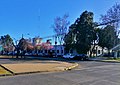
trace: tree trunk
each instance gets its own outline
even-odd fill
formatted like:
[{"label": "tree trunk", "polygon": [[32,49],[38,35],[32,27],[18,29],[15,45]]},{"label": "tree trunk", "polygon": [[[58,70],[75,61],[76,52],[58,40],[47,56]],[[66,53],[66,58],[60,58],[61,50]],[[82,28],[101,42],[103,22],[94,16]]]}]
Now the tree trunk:
[{"label": "tree trunk", "polygon": [[102,48],[102,56],[103,54],[103,46]]},{"label": "tree trunk", "polygon": [[110,49],[108,49],[108,57],[112,57],[110,55]]},{"label": "tree trunk", "polygon": [[90,57],[92,57],[92,54],[95,47],[95,40],[92,42],[94,43],[92,49],[90,51]]},{"label": "tree trunk", "polygon": [[93,45],[93,47],[90,51],[90,57],[92,57],[92,54],[95,47],[95,45]]}]

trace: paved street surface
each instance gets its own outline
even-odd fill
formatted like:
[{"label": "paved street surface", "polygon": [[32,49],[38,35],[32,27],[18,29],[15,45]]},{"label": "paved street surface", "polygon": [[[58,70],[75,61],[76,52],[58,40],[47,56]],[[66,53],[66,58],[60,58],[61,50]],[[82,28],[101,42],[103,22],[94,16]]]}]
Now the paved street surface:
[{"label": "paved street surface", "polygon": [[21,75],[5,77],[0,77],[0,85],[120,85],[120,63],[108,63],[104,62],[88,61],[79,61],[81,62],[76,62],[80,64],[81,65],[77,68],[73,70],[64,72],[47,73],[41,73],[25,75]]}]

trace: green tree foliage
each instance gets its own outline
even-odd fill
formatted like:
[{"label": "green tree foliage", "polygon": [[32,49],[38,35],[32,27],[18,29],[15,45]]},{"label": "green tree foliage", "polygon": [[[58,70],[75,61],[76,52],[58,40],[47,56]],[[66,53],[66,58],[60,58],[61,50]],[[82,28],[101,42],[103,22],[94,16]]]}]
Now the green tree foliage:
[{"label": "green tree foliage", "polygon": [[99,32],[98,30],[99,33],[98,32],[99,39],[98,45],[102,47],[102,48],[107,47],[109,49],[111,49],[113,47],[117,44],[116,40],[117,38],[116,32],[114,26],[108,25],[103,29],[99,29]]},{"label": "green tree foliage", "polygon": [[95,15],[91,12],[86,11],[82,13],[79,19],[78,17],[74,24],[71,25],[68,33],[65,37],[64,39],[66,47],[66,48],[68,47],[69,51],[71,47],[72,48],[77,49],[75,50],[79,53],[85,53],[85,54],[90,50],[92,43],[93,45],[93,40],[97,39],[96,38],[96,34],[94,28],[93,15]]},{"label": "green tree foliage", "polygon": [[23,38],[21,39],[20,40],[18,44],[18,48],[22,51],[28,50],[27,49],[28,45],[27,41]]},{"label": "green tree foliage", "polygon": [[6,35],[2,36],[1,35],[0,42],[0,43],[6,51],[12,51],[13,49],[13,41],[9,34]]},{"label": "green tree foliage", "polygon": [[69,31],[68,34],[66,34],[64,38],[65,46],[65,50],[69,52],[69,50],[74,49],[75,49],[75,42],[76,44],[75,35],[76,37],[75,30],[75,26],[74,28],[75,25],[74,24],[69,27]]},{"label": "green tree foliage", "polygon": [[2,36],[1,35],[1,39],[0,40],[1,40],[1,44],[5,45],[3,46],[8,46],[13,44],[13,41],[11,37],[9,36],[11,35],[6,34],[8,35]]},{"label": "green tree foliage", "polygon": [[100,29],[99,27],[98,32],[99,40],[98,45],[102,47],[102,48],[106,47],[106,43],[105,39],[106,33],[105,35],[104,29]]}]

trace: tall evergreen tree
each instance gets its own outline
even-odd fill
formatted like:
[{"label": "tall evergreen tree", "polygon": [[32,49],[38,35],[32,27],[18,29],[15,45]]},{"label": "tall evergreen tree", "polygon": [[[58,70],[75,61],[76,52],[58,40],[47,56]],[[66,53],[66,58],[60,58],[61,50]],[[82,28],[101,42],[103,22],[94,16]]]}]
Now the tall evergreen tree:
[{"label": "tall evergreen tree", "polygon": [[[69,31],[64,40],[65,42],[66,47],[69,47],[66,45],[70,44],[68,45],[74,46],[74,50],[75,48],[78,53],[83,53],[88,54],[86,53],[90,50],[92,43],[93,45],[93,41],[96,37],[96,35],[94,29],[93,15],[95,15],[91,12],[86,11],[81,14],[80,18],[77,18],[77,19],[73,25],[71,25]],[[71,42],[68,41],[70,40]],[[71,48],[70,46],[69,48]]]},{"label": "tall evergreen tree", "polygon": [[76,39],[75,35],[76,37],[76,28],[75,24],[72,24],[69,28],[69,32],[65,35],[64,40],[65,49],[68,53],[71,49],[75,49]]}]

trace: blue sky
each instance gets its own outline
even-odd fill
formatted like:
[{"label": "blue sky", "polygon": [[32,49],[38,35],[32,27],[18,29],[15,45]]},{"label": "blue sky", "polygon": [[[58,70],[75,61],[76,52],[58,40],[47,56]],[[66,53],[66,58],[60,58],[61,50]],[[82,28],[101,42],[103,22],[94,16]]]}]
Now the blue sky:
[{"label": "blue sky", "polygon": [[[54,22],[54,18],[57,16],[62,16],[66,13],[70,14],[69,15],[68,21],[69,20],[71,24],[79,17],[82,12],[86,10],[91,11],[94,13],[94,21],[99,21],[100,16],[101,14],[105,14],[108,9],[117,2],[120,3],[120,1],[118,0],[0,0],[0,36],[7,34],[10,34],[12,38],[20,39],[20,38],[23,33],[24,37],[32,37],[37,36],[44,37],[52,35],[54,35],[53,28],[52,30],[51,26]],[[29,33],[31,35],[26,35]]]}]

